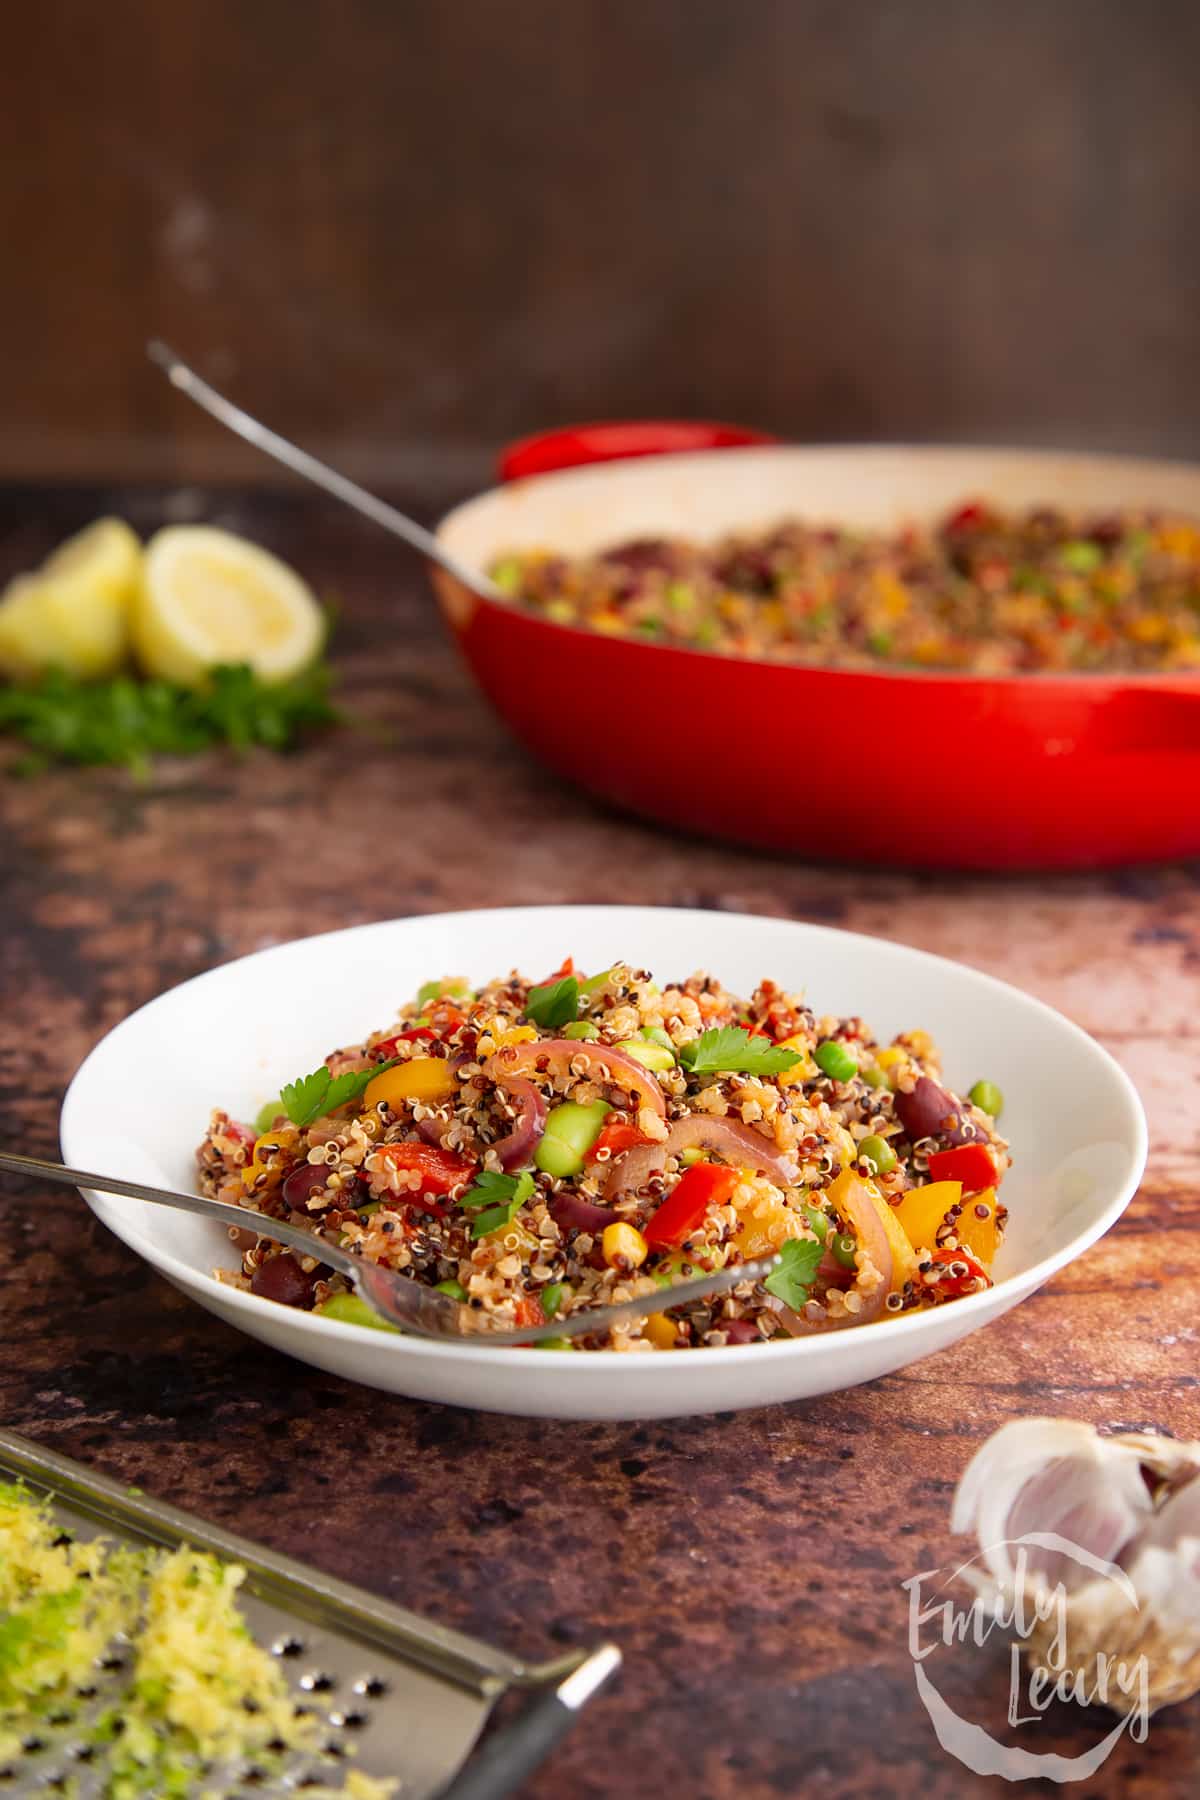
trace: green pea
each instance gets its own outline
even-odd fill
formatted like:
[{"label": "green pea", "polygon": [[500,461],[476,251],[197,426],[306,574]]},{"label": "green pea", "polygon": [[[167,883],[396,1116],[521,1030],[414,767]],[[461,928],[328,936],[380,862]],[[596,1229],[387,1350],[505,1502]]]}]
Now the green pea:
[{"label": "green pea", "polygon": [[856,1267],[855,1257],[858,1247],[856,1238],[849,1234],[840,1234],[834,1237],[831,1247],[834,1258],[841,1266],[848,1268]]},{"label": "green pea", "polygon": [[888,1082],[886,1073],[875,1065],[871,1064],[863,1068],[859,1072],[861,1078],[866,1085],[872,1088],[880,1088],[887,1087]]},{"label": "green pea", "polygon": [[496,563],[491,570],[491,578],[494,585],[504,593],[514,595],[520,591],[523,573],[520,559],[512,556]]},{"label": "green pea", "polygon": [[255,1131],[260,1135],[273,1129],[277,1118],[281,1116],[284,1110],[280,1099],[277,1098],[264,1104],[257,1113],[255,1120]]},{"label": "green pea", "polygon": [[398,1327],[379,1315],[359,1295],[347,1292],[333,1294],[316,1309],[319,1316],[383,1331],[398,1333]]},{"label": "green pea", "polygon": [[616,1047],[653,1072],[663,1072],[673,1068],[676,1063],[675,1050],[665,1048],[659,1044],[647,1042],[643,1039],[621,1041]]},{"label": "green pea", "polygon": [[824,1211],[812,1206],[805,1205],[803,1209],[806,1220],[812,1230],[819,1240],[824,1243],[833,1227],[833,1221]]},{"label": "green pea", "polygon": [[844,1043],[830,1039],[818,1044],[814,1052],[814,1059],[821,1070],[832,1079],[847,1083],[857,1072],[858,1067],[856,1059]]},{"label": "green pea", "polygon": [[547,1320],[553,1319],[560,1309],[564,1298],[570,1291],[566,1283],[550,1283],[543,1289],[540,1297],[543,1312]]},{"label": "green pea", "polygon": [[993,1083],[985,1079],[981,1079],[970,1088],[968,1096],[972,1103],[995,1119],[1000,1117],[1004,1104],[1004,1097],[1000,1089]]},{"label": "green pea", "polygon": [[468,1298],[467,1291],[458,1280],[450,1278],[437,1284],[434,1290],[461,1302],[465,1302]]},{"label": "green pea", "polygon": [[858,1144],[858,1159],[872,1164],[876,1173],[886,1175],[896,1167],[897,1159],[895,1152],[885,1139],[875,1134],[870,1134]]},{"label": "green pea", "polygon": [[566,1337],[553,1337],[543,1339],[534,1343],[533,1348],[542,1350],[573,1351],[575,1347],[571,1339]]},{"label": "green pea", "polygon": [[572,1176],[582,1171],[587,1153],[600,1135],[604,1121],[611,1109],[604,1101],[586,1105],[573,1102],[564,1102],[549,1112],[543,1135],[535,1150],[534,1161],[537,1168],[558,1178]]},{"label": "green pea", "polygon": [[588,1020],[579,1020],[569,1024],[561,1030],[563,1037],[574,1040],[586,1041],[598,1039],[600,1035],[599,1028],[592,1022]]},{"label": "green pea", "polygon": [[1087,574],[1098,568],[1104,559],[1104,553],[1099,545],[1089,540],[1072,540],[1060,546],[1058,556],[1063,565],[1074,573]]}]

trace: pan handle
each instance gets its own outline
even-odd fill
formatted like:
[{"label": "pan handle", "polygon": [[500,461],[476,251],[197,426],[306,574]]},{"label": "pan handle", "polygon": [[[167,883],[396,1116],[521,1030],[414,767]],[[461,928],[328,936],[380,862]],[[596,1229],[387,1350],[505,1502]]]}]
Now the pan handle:
[{"label": "pan handle", "polygon": [[556,428],[511,442],[500,451],[497,474],[505,482],[598,462],[711,449],[772,445],[782,441],[772,434],[753,428],[712,421],[629,420],[597,422]]},{"label": "pan handle", "polygon": [[1183,753],[1200,757],[1200,674],[1180,681],[1153,677],[1144,684],[1116,689],[1097,714],[1095,747],[1109,753]]}]

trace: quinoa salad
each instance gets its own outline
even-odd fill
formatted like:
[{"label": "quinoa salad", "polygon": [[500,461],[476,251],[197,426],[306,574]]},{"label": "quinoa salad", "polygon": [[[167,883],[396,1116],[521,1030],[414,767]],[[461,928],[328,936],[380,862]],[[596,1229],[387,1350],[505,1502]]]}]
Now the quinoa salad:
[{"label": "quinoa salad", "polygon": [[[270,1300],[330,1317],[393,1330],[321,1262],[321,1237],[518,1326],[538,1325],[590,1308],[645,1297],[647,1316],[559,1342],[559,1347],[637,1352],[741,1344],[857,1326],[987,1289],[1008,1214],[997,1193],[1011,1158],[996,1125],[1004,1099],[983,1076],[962,1096],[944,1084],[938,1046],[918,1028],[881,1043],[860,1017],[816,1016],[802,997],[765,980],[744,1000],[704,973],[660,985],[649,971],[623,963],[587,977],[570,961],[536,984],[515,972],[476,991],[457,978],[430,980],[387,1028],[331,1053],[316,1071],[286,1085],[250,1125],[215,1110],[197,1157],[201,1192],[313,1231],[312,1256],[287,1251],[256,1225],[232,1230],[242,1268],[217,1277]],[[679,1281],[775,1252],[781,1259],[771,1274],[715,1297],[664,1310],[665,1289]]]},{"label": "quinoa salad", "polygon": [[664,538],[633,541],[573,559],[542,549],[505,555],[489,569],[493,583],[519,603],[553,621],[603,633],[756,659],[852,668],[899,667],[966,670],[991,676],[1045,671],[1200,670],[1200,524],[1145,509],[1086,516],[1043,507],[1017,514],[971,501],[932,527],[909,526],[898,532],[866,532],[789,520],[760,535],[731,536],[709,546]]}]

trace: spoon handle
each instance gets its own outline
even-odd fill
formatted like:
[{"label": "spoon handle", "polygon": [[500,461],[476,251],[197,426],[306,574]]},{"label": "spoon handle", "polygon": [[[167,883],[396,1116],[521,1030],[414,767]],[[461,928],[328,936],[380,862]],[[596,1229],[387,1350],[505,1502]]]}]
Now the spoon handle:
[{"label": "spoon handle", "polygon": [[153,339],[146,346],[148,358],[164,371],[172,384],[227,429],[283,465],[400,538],[443,568],[468,588],[489,598],[501,598],[491,582],[476,569],[469,568],[445,550],[437,538],[414,520],[267,427],[218,392],[161,340]]},{"label": "spoon handle", "polygon": [[309,1256],[319,1255],[321,1261],[357,1283],[359,1268],[357,1260],[323,1238],[316,1240],[310,1230],[258,1214],[254,1209],[244,1208],[203,1196],[183,1193],[108,1175],[100,1175],[55,1162],[7,1152],[0,1152],[0,1169],[74,1187],[146,1201],[246,1229],[261,1229],[264,1234]]}]

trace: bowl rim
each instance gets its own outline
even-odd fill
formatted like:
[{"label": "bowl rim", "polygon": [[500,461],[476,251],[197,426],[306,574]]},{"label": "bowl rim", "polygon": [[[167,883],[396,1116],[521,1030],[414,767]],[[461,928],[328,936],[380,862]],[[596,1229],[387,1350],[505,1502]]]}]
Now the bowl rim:
[{"label": "bowl rim", "polygon": [[[586,481],[609,482],[638,470],[635,480],[650,480],[656,469],[667,475],[717,459],[778,460],[797,454],[847,462],[897,454],[919,460],[950,455],[1004,461],[1070,459],[1074,464],[1100,469],[1130,463],[1170,477],[1193,477],[1200,485],[1200,463],[1178,458],[1036,446],[879,440],[844,443],[779,443],[753,444],[606,459],[537,473],[492,485],[459,502],[439,518],[433,531],[437,541],[447,548],[447,535],[475,508],[518,490]],[[604,638],[602,634],[524,610],[505,596],[472,589],[473,597],[506,618],[518,618],[533,626],[593,644],[599,639],[643,656],[681,656],[723,666],[729,664],[841,682],[859,681],[967,686],[1016,691],[1035,687],[1200,694],[1200,671],[1036,671],[997,674],[951,669],[844,668],[814,663],[778,661],[632,637]],[[435,581],[457,579],[434,567]]]},{"label": "bowl rim", "polygon": [[[736,926],[787,926],[821,937],[869,943],[878,954],[950,970],[983,993],[1003,991],[1075,1038],[1086,1053],[1104,1062],[1125,1104],[1133,1152],[1130,1171],[1097,1216],[1065,1246],[984,1291],[953,1301],[955,1317],[965,1320],[994,1309],[997,1295],[1011,1285],[1029,1293],[1085,1252],[1112,1228],[1137,1192],[1144,1172],[1149,1144],[1144,1106],[1133,1082],[1109,1051],[1064,1014],[1013,984],[957,960],[895,941],[816,922],[731,912],[718,915]],[[444,926],[488,916],[501,928],[507,918],[580,912],[633,913],[651,911],[682,920],[713,919],[704,909],[563,903],[537,906],[463,909],[360,923],[265,946],[195,974],[150,999],[113,1026],[84,1057],[71,1078],[60,1109],[59,1130],[65,1161],[77,1162],[70,1145],[86,1132],[79,1120],[89,1067],[146,1014],[175,1002],[185,991],[254,960],[359,934],[436,921]],[[138,1230],[125,1234],[111,1219],[132,1217],[136,1202],[116,1200],[95,1190],[83,1190],[85,1201],[112,1233],[165,1277],[188,1291],[209,1287],[220,1291],[223,1304],[259,1319],[280,1318],[280,1305],[201,1274],[190,1262],[156,1245],[153,1256],[137,1245]],[[372,1346],[380,1354],[453,1359],[458,1362],[507,1357],[515,1346],[488,1345],[485,1337],[460,1343],[396,1334],[283,1308],[302,1332],[334,1330],[345,1341]],[[814,1333],[812,1337],[705,1348],[700,1368],[754,1351],[760,1357],[815,1357],[826,1354],[833,1334]],[[610,1350],[589,1352],[566,1365],[611,1370],[613,1357],[621,1357],[621,1366],[657,1368],[696,1364],[695,1349],[674,1349],[641,1356]],[[901,1342],[931,1331],[941,1309],[929,1309],[878,1320],[865,1329]]]}]

